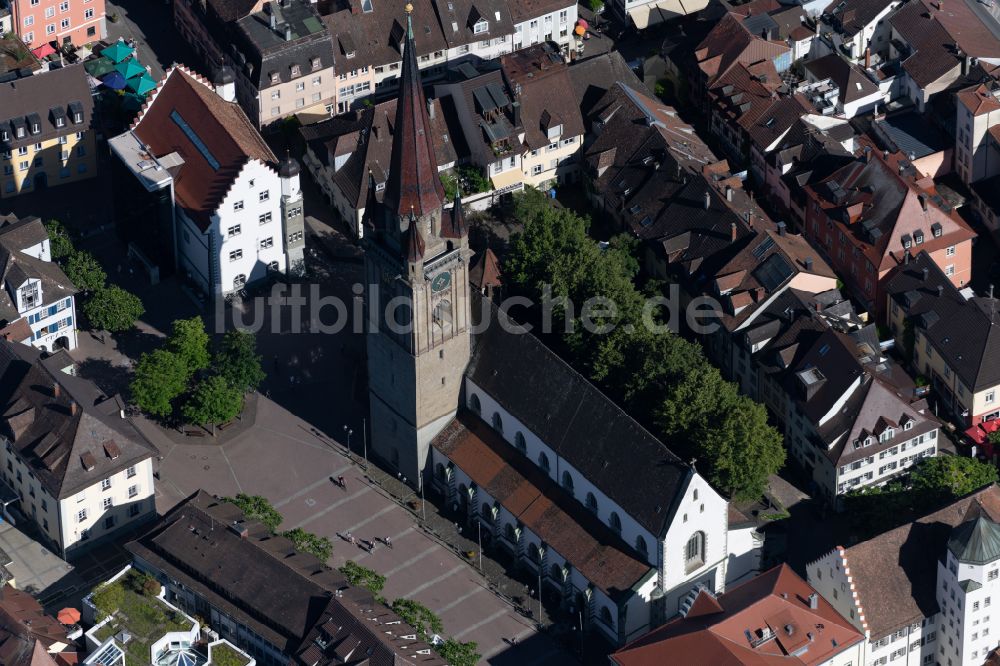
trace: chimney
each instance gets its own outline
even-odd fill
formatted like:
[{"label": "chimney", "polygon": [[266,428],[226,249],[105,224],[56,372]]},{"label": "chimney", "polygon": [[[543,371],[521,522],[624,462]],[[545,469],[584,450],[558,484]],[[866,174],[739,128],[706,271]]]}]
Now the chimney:
[{"label": "chimney", "polygon": [[865,146],[863,152],[864,162],[869,163],[871,160],[871,155],[872,151],[870,146]]},{"label": "chimney", "polygon": [[[270,27],[272,31],[277,31],[277,23],[275,14],[269,12]],[[269,4],[265,6],[269,6]]]},{"label": "chimney", "polygon": [[292,39],[292,29],[290,25],[286,24],[284,33],[285,35],[285,41],[291,41]]},{"label": "chimney", "polygon": [[927,281],[927,280],[929,273],[928,267],[927,269],[926,267],[922,269],[923,277],[923,281]]},{"label": "chimney", "polygon": [[711,207],[711,197],[710,193],[707,189],[704,194],[704,209],[707,210]]},{"label": "chimney", "polygon": [[71,401],[70,404],[70,410],[71,416],[76,416],[78,409],[78,407],[76,401]]},{"label": "chimney", "polygon": [[943,295],[943,291],[944,289],[943,285],[939,285],[941,284],[937,285],[937,289],[938,295],[939,297]]},{"label": "chimney", "polygon": [[871,68],[871,51],[869,46],[865,50],[865,69],[867,70]]},{"label": "chimney", "polygon": [[814,308],[816,312],[820,312],[822,309],[822,304],[818,301],[814,301]]},{"label": "chimney", "polygon": [[435,118],[435,108],[432,100],[428,99],[427,102],[428,117],[432,120]]},{"label": "chimney", "polygon": [[806,257],[804,260],[804,264],[805,268],[807,271],[811,271],[813,267],[813,259],[810,257]]},{"label": "chimney", "polygon": [[737,226],[735,222],[734,222],[732,223],[731,224],[731,242],[735,242],[737,239]]},{"label": "chimney", "polygon": [[56,398],[60,397],[61,392],[61,388],[58,382],[54,381],[52,385],[52,396]]},{"label": "chimney", "polygon": [[908,264],[910,260],[910,253],[911,252],[907,251],[904,254],[904,265],[908,265]]},{"label": "chimney", "polygon": [[927,202],[926,198],[923,194],[919,194],[918,197],[922,209],[925,213],[927,210]]},{"label": "chimney", "polygon": [[733,188],[730,186],[726,186],[725,195],[726,193],[726,199],[728,202],[732,202],[733,198]]},{"label": "chimney", "polygon": [[813,610],[818,610],[818,594],[814,592],[809,595],[808,599],[809,603],[809,608]]},{"label": "chimney", "polygon": [[781,221],[777,223],[777,229],[779,236],[785,236],[786,232],[786,226],[785,222]]}]

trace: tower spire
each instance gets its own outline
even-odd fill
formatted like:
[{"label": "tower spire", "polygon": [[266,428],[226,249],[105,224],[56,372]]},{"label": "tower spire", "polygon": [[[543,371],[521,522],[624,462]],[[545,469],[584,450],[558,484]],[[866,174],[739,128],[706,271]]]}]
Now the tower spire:
[{"label": "tower spire", "polygon": [[435,211],[440,211],[445,201],[445,193],[439,178],[426,99],[423,92],[414,41],[412,22],[413,4],[406,4],[407,31],[403,48],[403,59],[396,110],[390,169],[384,200],[391,214],[402,218],[412,210],[421,217]]}]

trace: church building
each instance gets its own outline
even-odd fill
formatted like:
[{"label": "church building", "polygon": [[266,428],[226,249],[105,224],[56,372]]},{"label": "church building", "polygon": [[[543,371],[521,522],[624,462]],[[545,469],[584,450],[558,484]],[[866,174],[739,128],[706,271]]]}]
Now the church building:
[{"label": "church building", "polygon": [[380,205],[372,196],[365,210],[367,345],[372,451],[414,485],[444,496],[450,506],[494,548],[501,548],[540,578],[546,600],[557,599],[562,609],[618,646],[689,609],[700,589],[723,593],[727,584],[757,569],[760,541],[751,524],[731,522],[728,503],[706,480],[537,339],[505,316],[491,301],[470,290],[468,231],[460,200],[448,202],[438,176],[432,133],[413,43],[410,5],[394,127],[391,170]]}]

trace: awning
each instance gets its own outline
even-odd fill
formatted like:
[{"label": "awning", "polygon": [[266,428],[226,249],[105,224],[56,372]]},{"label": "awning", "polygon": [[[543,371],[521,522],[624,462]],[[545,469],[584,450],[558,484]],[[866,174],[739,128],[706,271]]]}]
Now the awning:
[{"label": "awning", "polygon": [[114,63],[108,58],[103,56],[98,58],[84,62],[84,69],[92,76],[99,79],[108,73],[114,70]]},{"label": "awning", "polygon": [[128,80],[127,87],[139,95],[144,95],[156,87],[156,81],[147,74],[145,72],[142,76],[136,77]]},{"label": "awning", "polygon": [[115,63],[119,63],[129,56],[133,54],[134,49],[126,45],[123,41],[119,40],[119,41],[106,48],[102,51],[102,55],[108,57]]},{"label": "awning", "polygon": [[55,53],[56,49],[50,43],[46,43],[34,49],[32,49],[32,53],[39,59],[44,58]]},{"label": "awning", "polygon": [[147,73],[144,67],[135,59],[130,59],[125,61],[120,62],[115,65],[115,70],[121,74],[126,79],[130,79],[141,76]]},{"label": "awning", "polygon": [[498,190],[513,189],[513,186],[521,184],[523,180],[523,175],[519,169],[515,168],[498,174],[491,175],[491,180],[494,190]]},{"label": "awning", "polygon": [[653,2],[629,9],[628,13],[635,27],[641,30],[664,22],[680,16],[685,16],[702,10],[708,5],[707,0],[661,0]]}]

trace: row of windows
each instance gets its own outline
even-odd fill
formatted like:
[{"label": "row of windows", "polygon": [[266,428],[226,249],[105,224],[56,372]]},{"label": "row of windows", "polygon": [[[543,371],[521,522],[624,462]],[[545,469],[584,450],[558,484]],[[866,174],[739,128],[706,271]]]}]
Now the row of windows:
[{"label": "row of windows", "polygon": [[[4,193],[11,194],[18,191],[17,183],[11,179],[4,182]],[[32,190],[35,181],[31,178],[26,178],[21,183],[21,190]],[[72,170],[68,167],[62,167],[59,172],[60,179],[69,178],[72,174]],[[86,174],[88,171],[88,164],[82,163],[78,165],[76,170],[78,175]]]},{"label": "row of windows", "polygon": [[[12,150],[6,150],[1,152],[0,153],[0,159],[9,160],[12,158]],[[29,146],[20,146],[18,149],[18,155],[23,156],[27,155],[29,151]],[[68,143],[68,135],[58,136],[58,142],[60,145],[64,145]],[[39,142],[34,144],[32,147],[35,152],[42,151],[44,148],[43,144]],[[75,139],[78,141],[83,139],[83,132],[75,132]],[[78,154],[82,156],[86,152],[79,152]]]},{"label": "row of windows", "polygon": [[[269,190],[264,190],[258,193],[258,197],[260,202],[264,202],[269,200]],[[233,203],[233,211],[239,211],[244,209],[244,200],[240,200]],[[253,181],[250,181],[250,187],[253,187]]]},{"label": "row of windows", "polygon": [[[699,560],[703,561],[704,545],[704,533],[698,532],[689,539],[686,549],[685,562],[689,564]],[[574,495],[574,476],[567,470],[563,470],[560,481],[561,485],[570,495]],[[615,533],[622,534],[622,521],[616,510],[609,514],[608,524]],[[551,471],[551,465],[547,453],[540,451],[537,461],[538,466],[548,475]],[[527,455],[526,441],[522,432],[518,431],[514,437],[514,446],[522,454]],[[592,492],[587,492],[584,502],[585,507],[597,515],[598,505],[596,497]],[[634,544],[637,551],[648,557],[648,546],[643,536],[638,534]],[[491,418],[491,425],[498,433],[503,434],[503,422],[499,412],[494,412]],[[470,398],[470,406],[473,411],[481,415],[482,406],[478,395],[473,393]],[[484,503],[481,508],[481,514],[492,523],[492,508]],[[439,464],[435,472],[443,481],[444,475],[444,468]],[[693,493],[694,501],[698,500],[698,492],[696,488]],[[704,512],[704,504],[701,504],[701,511]],[[687,515],[683,519],[687,523]]]}]

